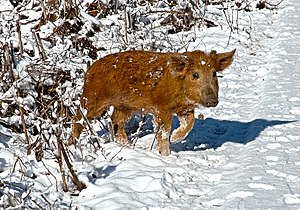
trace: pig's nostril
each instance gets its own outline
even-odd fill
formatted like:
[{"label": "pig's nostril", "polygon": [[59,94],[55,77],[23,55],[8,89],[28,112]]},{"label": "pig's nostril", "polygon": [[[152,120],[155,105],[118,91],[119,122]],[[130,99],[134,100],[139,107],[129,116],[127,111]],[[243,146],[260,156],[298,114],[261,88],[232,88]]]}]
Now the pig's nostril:
[{"label": "pig's nostril", "polygon": [[213,107],[217,106],[218,102],[218,100],[209,100],[206,102],[206,106],[209,107]]}]

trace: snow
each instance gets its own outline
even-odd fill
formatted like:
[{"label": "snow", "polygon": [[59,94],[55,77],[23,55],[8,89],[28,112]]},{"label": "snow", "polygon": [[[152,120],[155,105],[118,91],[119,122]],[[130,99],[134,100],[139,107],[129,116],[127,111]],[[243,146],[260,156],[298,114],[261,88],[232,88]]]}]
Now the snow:
[{"label": "snow", "polygon": [[[205,120],[196,120],[193,130],[184,141],[171,145],[171,155],[167,157],[160,156],[155,149],[150,150],[155,134],[147,132],[144,136],[137,138],[135,147],[129,146],[123,147],[113,142],[101,143],[102,149],[96,149],[91,146],[76,148],[71,146],[72,163],[80,180],[88,187],[80,192],[63,192],[61,174],[56,160],[49,151],[44,151],[45,157],[41,163],[36,161],[34,154],[27,154],[24,134],[16,135],[0,124],[0,208],[5,209],[7,204],[15,204],[10,209],[22,208],[27,209],[38,208],[35,202],[46,209],[224,209],[300,209],[300,132],[300,108],[299,37],[300,25],[299,18],[300,2],[296,0],[286,0],[281,3],[278,10],[256,10],[254,3],[250,4],[248,13],[241,11],[239,15],[245,17],[241,23],[239,33],[233,33],[229,41],[230,30],[215,28],[201,28],[169,36],[170,40],[160,40],[168,50],[171,40],[178,44],[186,40],[187,44],[183,47],[178,45],[175,49],[181,51],[199,49],[209,51],[213,49],[221,52],[237,48],[237,53],[232,66],[223,73],[224,77],[219,80],[220,90],[218,107],[210,109],[197,109],[194,115],[204,114]],[[70,55],[69,60],[62,61],[57,57],[59,67],[70,67],[72,78],[77,78],[75,67],[83,68],[87,58],[83,56],[77,60],[78,56],[68,51],[72,46],[71,40],[60,40],[52,50],[50,46],[45,49],[49,53]],[[81,15],[88,20],[90,25],[100,23],[107,26],[120,25],[119,15],[112,15],[105,19],[97,19],[81,11]],[[22,26],[22,34],[26,37],[28,49],[36,49],[30,37],[31,32],[29,27]],[[72,83],[66,83],[57,91],[62,94],[72,95]],[[21,73],[30,64],[31,60],[21,59],[16,71]],[[102,46],[110,46],[111,51],[116,51],[122,43],[109,43],[106,39]],[[16,95],[15,87],[5,93],[1,92],[1,100]],[[8,1],[0,1],[0,11],[13,9]],[[27,98],[18,98],[19,102],[31,105],[35,97],[29,95]],[[36,123],[38,128],[45,130],[49,127],[56,130],[58,126]],[[0,121],[20,122],[20,117],[16,115],[8,119],[2,117]],[[216,16],[221,12],[216,7],[208,6],[209,11]],[[8,40],[18,41],[15,34],[8,39],[5,35],[0,37],[1,42]],[[43,26],[45,30],[41,35],[51,34],[52,26]],[[93,122],[94,129],[100,133],[102,127],[99,122]],[[80,144],[85,145],[90,140],[85,133]],[[9,14],[1,12],[1,18],[6,19]],[[68,105],[73,104],[71,100],[65,99],[64,103]],[[56,138],[49,132],[47,139]],[[8,102],[1,102],[2,110]],[[159,19],[160,15],[154,14],[155,20]],[[174,118],[174,130],[178,123]],[[29,79],[22,84],[28,86]],[[32,14],[32,19],[36,18],[37,14]],[[101,141],[107,136],[99,136]],[[49,84],[55,82],[48,78]],[[39,58],[37,53],[33,59]],[[191,36],[195,41],[189,41]],[[149,62],[155,61],[154,57]],[[54,117],[59,117],[53,112]],[[80,83],[76,88],[80,89]]]}]

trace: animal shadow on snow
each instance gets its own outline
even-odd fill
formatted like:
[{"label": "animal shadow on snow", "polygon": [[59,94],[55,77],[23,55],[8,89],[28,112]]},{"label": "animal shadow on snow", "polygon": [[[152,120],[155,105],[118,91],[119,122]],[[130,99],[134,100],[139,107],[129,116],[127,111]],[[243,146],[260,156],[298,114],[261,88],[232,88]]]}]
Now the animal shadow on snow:
[{"label": "animal shadow on snow", "polygon": [[[193,151],[211,149],[216,149],[221,146],[226,142],[230,142],[242,144],[246,144],[250,142],[255,140],[260,134],[264,130],[268,127],[272,127],[272,126],[290,123],[295,121],[265,120],[267,119],[256,119],[250,122],[231,121],[225,120],[220,120],[209,118],[203,120],[197,120],[196,118],[195,124],[192,130],[187,137],[185,141],[175,144],[171,145],[171,150],[176,152],[192,150]],[[173,127],[178,125],[178,121],[173,120]]]},{"label": "animal shadow on snow", "polygon": [[98,168],[94,168],[89,174],[89,180],[94,183],[97,179],[104,179],[108,177],[109,175],[115,171],[117,166],[115,165],[106,165]]},{"label": "animal shadow on snow", "polygon": [[7,142],[10,140],[11,136],[7,135],[4,134],[0,132],[0,145],[2,145],[6,148],[10,147],[9,146]]},{"label": "animal shadow on snow", "polygon": [[[242,144],[246,144],[250,142],[255,140],[260,134],[263,131],[268,127],[290,123],[294,122],[296,121],[286,121],[274,120],[258,119],[248,122],[221,120],[209,118],[203,120],[195,119],[195,123],[193,128],[189,134],[186,139],[176,144],[171,144],[170,147],[171,150],[176,152],[183,151],[193,151],[211,149],[216,149],[221,146],[226,142],[230,142]],[[155,132],[152,121],[153,121],[153,115],[147,115],[143,117],[139,115],[134,115],[125,126],[125,130],[129,137],[129,141],[132,142],[136,139],[147,135]],[[172,122],[172,131],[178,127],[179,123],[178,119],[174,115]],[[100,136],[107,133],[107,129],[98,133]]]},{"label": "animal shadow on snow", "polygon": [[[5,147],[3,148],[9,148],[9,146],[7,142],[9,141],[11,137],[2,133],[0,133],[0,148],[3,147],[1,148]],[[4,171],[6,169],[3,169],[9,165],[8,163],[10,161],[8,160],[4,157],[0,157],[0,173]],[[0,155],[2,155],[1,152]]]}]

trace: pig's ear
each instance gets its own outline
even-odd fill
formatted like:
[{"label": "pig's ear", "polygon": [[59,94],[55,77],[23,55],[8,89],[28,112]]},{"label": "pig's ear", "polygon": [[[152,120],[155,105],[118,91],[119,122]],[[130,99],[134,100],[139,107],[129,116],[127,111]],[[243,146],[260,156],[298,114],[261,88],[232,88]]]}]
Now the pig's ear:
[{"label": "pig's ear", "polygon": [[230,65],[233,61],[233,56],[236,50],[235,48],[233,51],[222,53],[217,54],[217,60],[218,66],[217,71],[222,71]]},{"label": "pig's ear", "polygon": [[183,55],[174,55],[176,56],[171,56],[168,60],[168,65],[170,69],[171,73],[177,76],[178,76],[183,79],[185,76],[188,70],[188,67],[190,63],[188,57],[187,57]]}]

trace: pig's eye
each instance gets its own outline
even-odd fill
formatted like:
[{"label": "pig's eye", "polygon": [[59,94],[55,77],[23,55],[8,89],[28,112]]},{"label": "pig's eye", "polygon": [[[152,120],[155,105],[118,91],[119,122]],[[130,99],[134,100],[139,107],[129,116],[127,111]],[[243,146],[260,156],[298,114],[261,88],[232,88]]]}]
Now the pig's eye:
[{"label": "pig's eye", "polygon": [[199,79],[199,74],[196,72],[195,71],[192,75],[192,78],[195,79]]},{"label": "pig's eye", "polygon": [[217,78],[217,73],[215,71],[213,74],[214,79],[216,76]]}]

